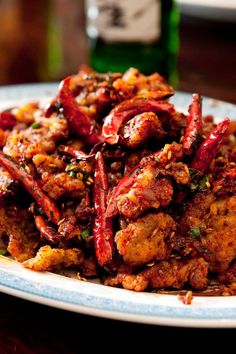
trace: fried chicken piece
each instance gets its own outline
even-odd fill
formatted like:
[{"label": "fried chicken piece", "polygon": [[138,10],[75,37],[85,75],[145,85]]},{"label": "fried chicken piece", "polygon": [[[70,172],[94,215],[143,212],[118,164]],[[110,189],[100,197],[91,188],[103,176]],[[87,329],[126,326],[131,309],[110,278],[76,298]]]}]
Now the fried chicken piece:
[{"label": "fried chicken piece", "polygon": [[[208,192],[200,192],[202,193],[197,193],[194,197],[192,201],[189,202],[186,209],[183,215],[179,221],[179,225],[178,229],[179,233],[185,235],[183,236],[187,236],[190,232],[192,228],[197,227],[203,223],[204,223],[204,215],[206,217],[209,213],[211,204],[215,202],[215,197],[212,193]],[[204,228],[207,228],[205,224],[204,224]]]},{"label": "fried chicken piece", "polygon": [[95,118],[99,118],[100,114],[109,109],[111,109],[112,105],[120,101],[121,97],[119,92],[112,86],[113,82],[121,77],[121,73],[99,73],[95,72],[85,73],[83,71],[79,71],[78,74],[73,76],[71,82],[72,89],[76,94],[76,102],[85,109],[87,113],[91,115]]},{"label": "fried chicken piece", "polygon": [[129,68],[124,74],[121,78],[119,78],[113,82],[113,87],[117,90],[122,92],[125,98],[130,97],[134,95],[140,95],[151,92],[158,92],[162,91],[173,92],[173,88],[168,84],[162,76],[157,73],[153,73],[152,75],[146,76],[144,74],[140,73],[138,69],[134,68]]},{"label": "fried chicken piece", "polygon": [[67,240],[75,237],[78,238],[80,237],[81,232],[79,227],[77,224],[77,218],[74,216],[67,216],[69,217],[64,217],[60,223],[58,230],[59,233],[64,236]]},{"label": "fried chicken piece", "polygon": [[142,274],[132,275],[134,274],[122,273],[118,273],[116,276],[112,277],[107,277],[104,282],[105,285],[110,286],[117,286],[121,285],[124,289],[137,291],[138,292],[143,291],[148,287],[149,281]]},{"label": "fried chicken piece", "polygon": [[215,176],[217,177],[216,181],[213,182],[213,191],[217,196],[224,197],[228,195],[231,195],[236,194],[236,169],[235,164],[231,164],[234,166],[229,166],[225,168],[223,172],[220,176]]},{"label": "fried chicken piece", "polygon": [[29,124],[33,123],[35,119],[35,113],[40,110],[39,105],[37,102],[31,102],[24,105],[22,105],[14,109],[13,108],[14,115],[18,123],[19,122]]},{"label": "fried chicken piece", "polygon": [[190,182],[191,176],[190,178],[190,173],[188,168],[187,165],[181,162],[172,162],[165,167],[165,174],[170,176],[173,177],[173,178],[177,184],[182,185],[186,185]]},{"label": "fried chicken piece", "polygon": [[145,149],[139,148],[141,149],[136,149],[129,154],[125,160],[125,164],[124,173],[126,176],[129,172],[131,170],[140,163],[141,160],[146,156],[150,155],[151,153],[151,151],[147,149]]},{"label": "fried chicken piece", "polygon": [[167,253],[166,240],[176,228],[175,222],[169,215],[162,213],[155,214],[153,213],[143,217],[134,222],[129,224],[126,228],[117,232],[115,236],[115,240],[119,254],[122,255],[125,263],[134,266],[141,265],[153,260],[162,260],[166,258]]},{"label": "fried chicken piece", "polygon": [[157,209],[160,207],[165,207],[171,202],[173,194],[173,188],[171,183],[169,179],[165,178],[161,178],[157,179],[156,177],[157,173],[155,168],[145,168],[142,172],[137,178],[136,181],[132,187],[127,193],[119,195],[117,199],[117,206],[119,213],[130,219],[135,219],[145,211],[151,208]]},{"label": "fried chicken piece", "polygon": [[53,174],[45,173],[42,176],[42,180],[43,184],[42,189],[47,192],[50,197],[55,200],[58,200],[61,196],[65,195],[69,196],[68,195],[72,198],[78,198],[84,195],[85,188],[85,184],[84,183],[80,178],[76,178],[69,176],[66,172],[62,172],[62,173]]},{"label": "fried chicken piece", "polygon": [[57,142],[58,142],[68,137],[69,131],[67,122],[65,118],[60,118],[56,116],[49,117],[51,118],[38,117],[36,123],[36,128],[32,125],[25,129],[18,131],[17,129],[13,129],[7,139],[6,144],[3,149],[3,152],[8,155],[19,161],[26,159],[27,160],[33,158],[34,155],[45,152],[50,153],[54,152]]},{"label": "fried chicken piece", "polygon": [[51,173],[61,172],[65,170],[66,165],[62,159],[60,159],[58,155],[54,154],[53,155],[49,155],[45,153],[39,153],[34,156],[32,160],[34,165],[36,168],[38,173],[41,174],[46,173],[44,172]]},{"label": "fried chicken piece", "polygon": [[183,145],[179,144],[174,141],[170,144],[165,144],[163,148],[160,150],[156,152],[150,154],[142,158],[140,162],[140,167],[145,168],[143,167],[149,166],[158,167],[163,166],[161,167],[166,166],[171,163],[181,161],[183,158]]},{"label": "fried chicken piece", "polygon": [[221,273],[225,271],[229,266],[231,262],[236,256],[236,222],[235,224],[236,216],[236,196],[230,198],[217,201],[211,205],[209,218],[207,223],[208,231],[211,230],[210,232],[207,232],[206,236],[201,238],[201,245],[208,250],[206,257],[211,266],[211,270]]},{"label": "fried chicken piece", "polygon": [[0,208],[0,237],[7,238],[8,242],[7,250],[17,261],[21,262],[34,256],[35,254],[35,250],[39,243],[39,234],[35,226],[32,216],[27,209],[24,209],[11,201],[11,203],[1,203]]},{"label": "fried chicken piece", "polygon": [[219,281],[224,284],[230,284],[234,282],[236,282],[236,261],[234,260],[233,262],[227,270],[227,271],[219,275],[218,278]]},{"label": "fried chicken piece", "polygon": [[[188,184],[190,181],[190,173],[187,165],[181,162],[177,162],[180,156],[178,144],[174,144],[165,146],[163,150],[146,157],[143,157],[135,172],[131,172],[129,187],[122,190],[122,183],[120,186],[121,193],[116,198],[116,203],[115,203],[120,214],[130,219],[134,219],[141,215],[145,211],[151,208],[157,209],[161,207],[167,207],[172,200],[173,194],[173,189],[172,180],[174,179],[177,184]],[[127,177],[125,177],[126,180],[124,184],[127,184]],[[132,173],[135,175],[132,181]],[[175,152],[177,153],[175,157]]]},{"label": "fried chicken piece", "polygon": [[[62,159],[56,154],[50,155],[45,154],[47,153],[39,153],[33,157],[33,162],[38,172],[41,176],[41,182],[43,190],[47,192],[50,197],[56,200],[65,195],[73,198],[77,198],[83,196],[85,190],[85,186],[86,182],[83,175],[89,175],[92,170],[92,166],[90,162],[84,161],[76,162],[66,165]],[[66,171],[68,167],[71,167],[71,170]]]},{"label": "fried chicken piece", "polygon": [[123,138],[122,144],[129,148],[135,149],[140,146],[144,144],[152,138],[158,139],[163,139],[166,135],[162,127],[162,125],[156,114],[151,112],[145,112],[135,116],[135,117],[131,119],[125,124],[121,130],[121,134]]},{"label": "fried chicken piece", "polygon": [[65,267],[80,266],[83,262],[84,256],[82,251],[76,248],[66,249],[51,248],[49,245],[47,245],[40,248],[35,257],[23,262],[23,267],[36,271],[48,271],[62,269],[67,268]]},{"label": "fried chicken piece", "polygon": [[[180,221],[178,230],[182,235],[186,235],[186,240],[191,233],[193,240],[193,245],[197,252],[209,262],[210,270],[214,272],[221,273],[227,270],[231,262],[236,256],[236,226],[235,222],[236,214],[236,196],[223,199],[216,199],[213,193],[207,192],[202,193],[198,193],[190,203]],[[198,233],[197,238],[194,234],[197,229]]]},{"label": "fried chicken piece", "polygon": [[149,288],[153,289],[168,288],[173,288],[180,289],[188,282],[195,289],[202,290],[206,288],[208,284],[208,263],[202,258],[196,258],[184,261],[175,259],[166,261],[164,260],[149,268],[148,268],[142,272],[145,278],[149,280]]},{"label": "fried chicken piece", "polygon": [[86,258],[83,263],[81,267],[80,274],[85,277],[94,277],[98,276],[98,270],[96,258],[93,256],[89,256],[91,257]]},{"label": "fried chicken piece", "polygon": [[197,258],[184,261],[174,259],[161,261],[151,267],[147,268],[136,275],[124,273],[119,273],[114,277],[108,277],[105,281],[105,285],[115,286],[122,285],[126,289],[138,291],[143,291],[146,289],[156,289],[169,288],[180,289],[187,283],[195,289],[202,290],[206,288],[208,284],[208,263],[202,258]]}]

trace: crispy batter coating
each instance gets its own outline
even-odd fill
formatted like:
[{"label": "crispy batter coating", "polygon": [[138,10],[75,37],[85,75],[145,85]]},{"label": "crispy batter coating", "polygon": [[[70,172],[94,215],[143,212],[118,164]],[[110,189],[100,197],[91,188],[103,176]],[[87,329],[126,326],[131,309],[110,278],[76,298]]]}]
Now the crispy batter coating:
[{"label": "crispy batter coating", "polygon": [[153,92],[164,91],[173,92],[173,88],[157,73],[155,73],[149,76],[144,75],[134,68],[131,68],[126,71],[122,77],[114,81],[113,86],[116,90],[122,91],[126,98],[135,95],[141,95],[149,92]]},{"label": "crispy batter coating", "polygon": [[231,262],[236,256],[236,226],[235,222],[236,214],[236,196],[224,199],[217,200],[214,194],[207,192],[205,193],[198,193],[193,200],[188,206],[179,224],[179,229],[182,234],[188,235],[197,228],[200,233],[199,238],[194,239],[194,246],[199,253],[209,262],[211,271],[221,273],[227,270]]},{"label": "crispy batter coating", "polygon": [[126,228],[117,232],[115,236],[115,240],[119,254],[123,256],[125,263],[133,266],[142,265],[153,260],[161,260],[166,258],[167,254],[166,240],[175,229],[176,226],[174,220],[169,215],[162,213],[153,214],[153,213],[143,217],[132,223],[129,223]]},{"label": "crispy batter coating", "polygon": [[121,133],[123,137],[123,144],[128,147],[134,149],[144,144],[152,138],[159,139],[163,139],[166,135],[163,129],[160,121],[155,113],[150,112],[146,112],[137,115],[133,118],[121,129]]},{"label": "crispy batter coating", "polygon": [[14,203],[0,203],[0,237],[6,238],[9,240],[7,250],[16,260],[21,262],[34,256],[35,255],[35,251],[39,243],[39,235],[34,223],[33,219],[30,213],[26,210]]},{"label": "crispy batter coating", "polygon": [[217,196],[224,197],[228,195],[234,195],[236,192],[236,168],[234,163],[232,163],[232,166],[226,166],[223,171],[221,175],[217,177],[216,181],[214,181],[213,186],[214,186],[213,191]]},{"label": "crispy batter coating", "polygon": [[217,201],[211,205],[209,217],[208,221],[207,226],[211,231],[208,232],[205,237],[201,237],[201,245],[208,250],[206,258],[210,264],[212,271],[221,272],[225,271],[229,266],[231,262],[236,256],[236,222],[235,224],[236,216],[236,196],[226,199]]},{"label": "crispy batter coating", "polygon": [[156,179],[157,171],[152,168],[145,168],[142,172],[137,178],[136,181],[132,187],[126,194],[122,194],[118,196],[117,201],[117,205],[119,212],[127,218],[131,219],[135,219],[145,211],[151,208],[158,209],[160,206],[165,207],[171,202],[173,194],[173,188],[171,183],[168,179],[164,178]]},{"label": "crispy batter coating", "polygon": [[[49,155],[45,153],[38,153],[33,158],[33,162],[37,169],[37,172],[41,175],[42,187],[44,191],[46,191],[51,198],[56,200],[65,195],[73,198],[77,198],[83,196],[85,189],[85,181],[83,181],[83,173],[78,173],[70,176],[70,171],[65,172],[67,166],[61,158],[57,154]],[[80,170],[86,172],[91,172],[91,164],[82,161],[74,165],[76,170]]]},{"label": "crispy batter coating", "polygon": [[198,193],[194,196],[193,200],[188,203],[184,213],[179,222],[179,226],[178,228],[181,234],[187,236],[192,228],[194,227],[198,227],[201,223],[205,215],[206,217],[209,213],[210,208],[211,204],[215,202],[215,197],[212,193],[206,192],[201,192],[203,193]]},{"label": "crispy batter coating", "polygon": [[60,198],[61,196],[65,195],[69,195],[74,198],[77,198],[83,196],[85,189],[85,185],[83,181],[79,178],[75,178],[70,176],[65,172],[60,173],[56,174],[51,174],[45,173],[42,175],[43,187],[42,187],[44,191],[48,193],[48,194],[51,198],[56,200]]},{"label": "crispy batter coating", "polygon": [[83,263],[81,267],[80,274],[85,277],[97,277],[98,275],[98,268],[96,258],[93,256],[89,256],[91,257],[86,258]]},{"label": "crispy batter coating", "polygon": [[104,282],[105,285],[112,286],[117,286],[122,285],[123,289],[138,291],[136,292],[144,291],[148,286],[149,281],[142,274],[132,275],[134,274],[122,273],[118,273],[116,276],[112,277],[107,277]]},{"label": "crispy batter coating", "polygon": [[40,248],[35,257],[23,262],[23,266],[26,268],[37,271],[48,271],[61,269],[69,267],[79,266],[82,264],[84,256],[82,251],[78,248],[64,249],[52,248],[48,245],[47,245]]},{"label": "crispy batter coating", "polygon": [[172,176],[174,180],[175,180],[177,184],[184,185],[188,184],[190,181],[190,173],[188,168],[187,165],[181,162],[173,162],[171,163],[165,167],[166,171],[166,174]]},{"label": "crispy batter coating", "polygon": [[38,173],[42,174],[46,172],[48,173],[52,173],[61,172],[65,170],[66,165],[63,160],[58,157],[58,155],[54,154],[53,155],[49,155],[45,153],[40,153],[33,156],[32,161],[37,170]]},{"label": "crispy batter coating", "polygon": [[168,288],[181,289],[188,282],[194,289],[201,290],[205,289],[208,284],[208,263],[202,258],[197,258],[184,261],[174,259],[161,261],[154,265],[137,274],[118,273],[115,277],[109,277],[105,280],[105,284],[112,286],[122,285],[126,289],[138,291],[143,291],[146,289],[157,289]]},{"label": "crispy batter coating", "polygon": [[208,263],[202,258],[196,258],[184,261],[178,260],[168,260],[162,261],[155,265],[143,271],[142,273],[149,281],[149,286],[151,289],[168,288],[173,288],[180,289],[188,282],[195,289],[201,290],[206,288],[208,284],[208,278],[207,280],[208,270]]},{"label": "crispy batter coating", "polygon": [[67,122],[65,118],[60,118],[56,116],[53,116],[49,118],[37,117],[36,128],[32,125],[26,129],[18,131],[17,129],[13,129],[9,136],[3,149],[4,153],[10,156],[19,161],[25,159],[27,160],[33,158],[33,156],[39,153],[45,152],[50,153],[54,152],[57,142],[58,142],[68,137],[69,131]]},{"label": "crispy batter coating", "polygon": [[119,102],[120,98],[120,92],[113,87],[113,82],[114,82],[121,77],[121,73],[112,73],[100,74],[95,72],[85,73],[81,70],[77,75],[72,78],[71,87],[77,92],[76,98],[76,102],[87,112],[92,116],[97,119],[102,111],[105,110],[113,104]]}]

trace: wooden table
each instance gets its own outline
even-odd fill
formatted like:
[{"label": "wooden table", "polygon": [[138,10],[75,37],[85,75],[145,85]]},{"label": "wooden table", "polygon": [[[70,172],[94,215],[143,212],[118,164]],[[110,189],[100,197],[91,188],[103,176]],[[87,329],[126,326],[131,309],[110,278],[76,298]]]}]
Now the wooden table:
[{"label": "wooden table", "polygon": [[[194,349],[203,352],[209,343],[211,351],[217,349],[226,352],[230,347],[235,345],[235,329],[220,330],[206,329],[188,329],[146,325],[110,320],[87,316],[56,309],[33,303],[9,296],[4,294],[0,294],[0,354],[10,354],[14,353],[25,354],[54,354],[62,353],[68,354],[81,353],[86,351],[98,353],[119,351],[123,353],[130,349],[134,353],[144,346],[145,352],[157,352],[162,348],[175,351],[178,349],[190,352]],[[205,95],[230,101],[236,103],[236,37],[233,31],[235,24],[221,23],[216,23],[183,17],[180,30],[181,36],[181,49],[179,59],[179,64],[180,81],[178,89],[191,92],[200,92]]]}]

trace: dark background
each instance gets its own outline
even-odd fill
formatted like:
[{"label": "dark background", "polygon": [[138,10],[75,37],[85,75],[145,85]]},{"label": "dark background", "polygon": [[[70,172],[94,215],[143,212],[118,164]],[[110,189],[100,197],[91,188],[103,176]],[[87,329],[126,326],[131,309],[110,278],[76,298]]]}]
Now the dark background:
[{"label": "dark background", "polygon": [[29,302],[9,296],[1,294],[0,299],[0,354],[66,354],[89,353],[177,353],[183,352],[196,353],[225,353],[234,351],[236,329],[212,329],[178,328],[139,324],[105,319],[72,313]]}]

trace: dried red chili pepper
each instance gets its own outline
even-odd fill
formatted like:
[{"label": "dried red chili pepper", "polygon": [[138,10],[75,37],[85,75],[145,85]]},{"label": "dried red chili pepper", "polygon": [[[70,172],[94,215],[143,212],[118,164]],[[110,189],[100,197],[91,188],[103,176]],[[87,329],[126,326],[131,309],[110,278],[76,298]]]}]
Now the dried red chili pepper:
[{"label": "dried red chili pepper", "polygon": [[95,144],[101,141],[98,131],[96,130],[96,126],[95,122],[82,108],[76,101],[73,92],[71,88],[71,82],[74,77],[68,77],[62,81],[59,88],[58,98],[63,108],[63,112],[67,120],[71,130],[74,134],[81,138],[89,144]]},{"label": "dried red chili pepper", "polygon": [[47,225],[44,219],[41,215],[36,215],[34,218],[36,227],[40,232],[41,237],[47,239],[49,242],[54,243],[55,243],[61,240],[62,235],[57,232],[51,227]]},{"label": "dried red chili pepper", "polygon": [[55,204],[48,195],[44,193],[39,184],[33,177],[29,174],[17,163],[13,159],[6,155],[2,152],[0,152],[0,163],[10,174],[13,178],[21,182],[26,189],[30,193],[47,216],[49,220],[57,224],[61,219],[59,210]]},{"label": "dried red chili pepper", "polygon": [[171,115],[175,112],[174,106],[168,102],[152,99],[140,97],[134,97],[134,98],[126,100],[119,104],[111,111],[109,115],[105,117],[104,122],[102,129],[102,135],[105,141],[110,144],[115,144],[118,142],[119,138],[118,132],[122,124],[128,121],[132,117],[138,114],[145,112],[149,112],[158,113],[165,112]]},{"label": "dried red chili pepper", "polygon": [[219,149],[222,144],[224,137],[226,136],[228,127],[230,123],[230,119],[226,118],[221,122],[216,127],[205,140],[200,146],[195,155],[191,164],[191,167],[196,169],[204,173],[206,172],[211,162],[216,155]]},{"label": "dried red chili pepper", "polygon": [[93,231],[95,246],[96,255],[99,265],[103,266],[110,263],[112,260],[114,250],[113,241],[113,237],[112,222],[111,218],[106,216],[107,199],[108,191],[108,182],[105,167],[104,161],[101,152],[97,152],[95,158],[95,177],[93,194],[94,200],[95,215],[96,215],[94,220]]},{"label": "dried red chili pepper", "polygon": [[192,101],[192,102],[189,108],[189,113],[187,125],[185,132],[183,143],[183,147],[185,154],[190,155],[194,152],[194,148],[197,141],[202,131],[202,99],[200,95],[198,94],[193,94]]},{"label": "dried red chili pepper", "polygon": [[0,128],[4,130],[10,130],[16,125],[16,121],[15,117],[11,112],[7,111],[0,113]]},{"label": "dried red chili pepper", "polygon": [[95,154],[87,154],[84,152],[80,150],[78,150],[70,146],[59,145],[59,151],[68,154],[70,156],[75,158],[79,160],[87,160],[95,157]]}]

